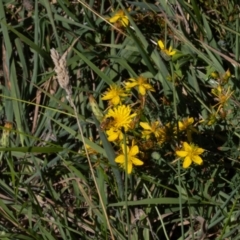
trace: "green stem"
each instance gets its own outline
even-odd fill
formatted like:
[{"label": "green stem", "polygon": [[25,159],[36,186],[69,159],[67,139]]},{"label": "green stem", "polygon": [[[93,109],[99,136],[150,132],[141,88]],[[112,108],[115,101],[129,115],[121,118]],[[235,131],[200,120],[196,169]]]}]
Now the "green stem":
[{"label": "green stem", "polygon": [[130,225],[129,218],[128,201],[128,158],[127,149],[126,136],[125,133],[123,139],[124,143],[124,147],[125,163],[125,199],[126,215],[127,220],[128,234],[128,239],[130,239]]}]

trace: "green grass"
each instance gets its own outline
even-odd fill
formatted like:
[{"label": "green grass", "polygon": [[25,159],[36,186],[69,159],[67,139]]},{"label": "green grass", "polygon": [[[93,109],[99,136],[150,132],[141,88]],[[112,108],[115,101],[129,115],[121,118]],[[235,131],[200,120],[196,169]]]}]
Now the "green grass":
[{"label": "green grass", "polygon": [[[119,240],[150,239],[228,239],[235,240],[240,239],[239,226],[240,207],[239,203],[240,173],[239,155],[240,121],[239,49],[240,45],[239,9],[238,2],[233,0],[199,1],[146,1],[63,1],[16,1],[5,0],[0,2],[1,65],[0,70],[1,91],[0,96],[1,143],[0,150],[0,239],[45,239],[115,239]],[[137,87],[131,90],[125,102],[137,115],[134,119],[134,127],[125,133],[122,143],[126,146],[134,140],[140,151],[137,157],[145,163],[141,166],[133,166],[132,174],[128,174],[114,160],[122,152],[118,141],[109,142],[106,130],[100,127],[102,119],[95,115],[96,108],[104,116],[110,107],[101,97],[113,83],[123,87],[129,78],[136,78],[141,75],[147,79],[156,92],[148,91],[144,97],[140,96]],[[67,56],[67,66],[73,93],[71,97],[76,109],[68,102],[65,91],[59,87],[49,49],[55,48],[61,55],[78,39]],[[201,156],[203,165],[191,164],[189,168],[182,168],[183,162],[176,154],[184,142],[191,142],[205,150]],[[158,122],[166,131],[161,143],[153,135],[148,139],[142,138],[143,129],[139,122]],[[129,26],[122,27],[107,20],[121,9],[129,20]],[[195,119],[189,132],[180,132],[178,121],[184,121],[188,117]],[[172,56],[166,56],[157,43],[161,39],[168,50],[171,45],[177,53]],[[217,92],[217,87],[221,87],[221,92]],[[226,76],[228,69],[231,74]],[[91,99],[96,101],[93,106]]]}]

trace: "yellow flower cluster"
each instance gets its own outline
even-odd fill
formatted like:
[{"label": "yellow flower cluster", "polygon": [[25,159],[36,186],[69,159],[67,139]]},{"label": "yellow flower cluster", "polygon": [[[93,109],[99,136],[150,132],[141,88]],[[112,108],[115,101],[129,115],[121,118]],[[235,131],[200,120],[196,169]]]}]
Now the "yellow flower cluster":
[{"label": "yellow flower cluster", "polygon": [[[178,121],[178,128],[174,127],[173,128],[169,122],[165,126],[161,126],[159,122],[155,121],[149,124],[150,123],[144,122],[140,122],[140,126],[144,129],[142,133],[142,137],[148,139],[152,138],[154,137],[157,143],[160,145],[172,139],[171,138],[176,138],[177,128],[181,134],[181,132],[186,133],[186,136],[189,142],[192,142],[192,138],[191,136],[193,132],[197,132],[197,130],[192,126],[194,122],[194,118],[187,118],[182,120],[184,121]],[[199,155],[204,152],[204,150],[191,143],[190,146],[187,142],[183,142],[183,149],[180,151],[176,151],[176,155],[182,158],[184,158],[183,167],[184,168],[188,168],[191,164],[193,162],[200,165],[203,161]]]},{"label": "yellow flower cluster", "polygon": [[[152,150],[155,146],[160,148],[164,143],[173,143],[176,145],[177,136],[183,137],[186,141],[183,142],[182,149],[177,149],[176,155],[183,159],[183,168],[188,168],[193,162],[197,164],[202,164],[202,158],[199,156],[205,151],[192,143],[192,133],[198,131],[193,127],[194,121],[193,117],[188,117],[178,122],[176,127],[171,123],[162,124],[160,121],[154,121],[148,122],[141,121],[144,117],[144,112],[143,112],[147,95],[151,92],[155,92],[154,88],[151,84],[148,79],[143,76],[139,76],[134,78],[130,78],[121,86],[116,84],[110,85],[106,92],[102,96],[101,100],[108,101],[109,108],[101,121],[100,129],[105,132],[109,141],[114,143],[119,150],[118,155],[114,160],[129,174],[133,171],[133,165],[139,166],[143,165],[143,161],[139,159],[137,155],[142,152],[139,150]],[[123,11],[119,10],[109,21],[125,27],[129,25],[129,20]],[[163,41],[159,40],[158,44],[161,50],[161,54],[164,54],[168,59],[178,52],[171,47],[166,48]],[[131,93],[132,89],[138,93],[138,100],[131,105],[127,104],[132,97]],[[133,106],[140,104],[140,107],[135,107],[135,111],[133,111]],[[123,144],[123,139],[126,139],[127,145]]]},{"label": "yellow flower cluster", "polygon": [[[121,148],[123,153],[116,158],[116,162],[120,164],[128,173],[132,173],[132,165],[141,165],[144,163],[135,157],[139,152],[139,147],[136,145],[134,145],[134,140],[132,140],[132,147],[126,146],[126,151],[123,150],[123,146],[122,142],[124,134],[127,134],[129,130],[133,130],[134,122],[137,117],[137,112],[133,113],[130,105],[123,104],[128,96],[129,99],[131,89],[135,89],[141,97],[145,97],[149,91],[155,91],[152,85],[148,83],[148,79],[142,76],[140,76],[135,78],[131,78],[126,81],[123,87],[119,86],[115,84],[110,86],[107,90],[102,96],[102,100],[108,101],[110,107],[105,115],[102,120],[100,126],[101,130],[105,131],[107,135],[109,141],[122,146]],[[127,160],[127,164],[125,166],[125,156]]]},{"label": "yellow flower cluster", "polygon": [[145,96],[147,93],[147,91],[155,91],[151,84],[148,83],[148,79],[143,77],[144,76],[140,76],[136,78],[131,78],[126,81],[125,84],[124,88],[115,84],[110,86],[104,94],[103,93],[102,100],[106,100],[110,102],[108,103],[111,105],[117,105],[122,104],[122,100],[129,96],[129,90],[133,89],[131,88],[136,88],[136,89],[139,93],[141,96]]},{"label": "yellow flower cluster", "polygon": [[[124,146],[123,142],[124,134],[129,135],[129,131],[139,132],[138,124],[142,129],[140,131],[143,141],[142,146],[145,150],[148,142],[154,143],[154,142],[160,146],[165,143],[176,139],[177,131],[184,134],[188,141],[192,143],[192,133],[197,131],[193,126],[194,120],[191,116],[178,122],[178,126],[176,128],[170,123],[163,125],[158,121],[144,122],[139,121],[139,113],[133,112],[131,105],[124,104],[126,97],[130,97],[130,90],[134,88],[138,91],[141,97],[145,97],[148,91],[154,91],[153,85],[149,84],[146,78],[140,76],[136,78],[131,78],[125,83],[124,88],[116,85],[111,85],[103,95],[102,100],[108,101],[110,106],[101,123],[101,130],[105,131],[110,142],[113,142],[120,147],[122,153],[120,153],[114,160],[122,166],[128,174],[132,172],[133,165],[142,166],[143,162],[135,156],[139,153],[139,146],[134,143],[135,137],[127,138],[128,143],[132,141],[132,146]],[[182,151],[177,151],[176,154],[181,157],[184,157],[184,161],[183,168],[189,167],[192,162],[199,164],[202,163],[197,156],[201,154],[197,147],[193,144],[187,145],[188,143],[184,142]],[[150,148],[154,146],[151,143]],[[137,129],[134,127],[137,126]]]},{"label": "yellow flower cluster", "polygon": [[215,96],[218,103],[217,104],[213,106],[213,108],[217,106],[218,106],[216,113],[218,113],[220,109],[224,108],[224,107],[227,103],[228,99],[232,96],[233,92],[232,90],[231,92],[229,86],[226,91],[222,86],[219,85],[217,88],[212,89],[211,93]]},{"label": "yellow flower cluster", "polygon": [[208,118],[206,122],[208,126],[209,125],[212,125],[218,121],[220,115],[223,118],[225,118],[228,112],[227,108],[228,104],[228,100],[230,99],[234,92],[235,91],[231,91],[230,87],[228,84],[231,74],[230,70],[228,69],[225,73],[221,74],[215,71],[210,74],[211,80],[214,80],[214,86],[211,90],[211,94],[212,94],[214,99],[217,103],[215,105],[211,107],[212,111]]},{"label": "yellow flower cluster", "polygon": [[173,128],[171,128],[170,123],[168,123],[164,126],[160,125],[160,122],[156,121],[155,121],[151,123],[150,124],[146,122],[140,122],[140,126],[144,129],[142,132],[142,137],[148,140],[154,136],[154,137],[159,145],[160,145],[168,141],[168,139],[170,139],[172,134],[169,134]]}]

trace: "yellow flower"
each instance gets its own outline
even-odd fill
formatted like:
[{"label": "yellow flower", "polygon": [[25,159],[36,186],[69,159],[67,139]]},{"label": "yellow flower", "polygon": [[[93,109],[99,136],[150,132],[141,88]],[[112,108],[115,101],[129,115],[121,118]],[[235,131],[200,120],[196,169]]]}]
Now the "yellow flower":
[{"label": "yellow flower", "polygon": [[145,78],[141,76],[140,76],[136,78],[132,78],[128,79],[132,82],[126,82],[125,85],[126,85],[126,89],[129,89],[137,86],[138,88],[139,93],[144,96],[145,95],[147,90],[151,91],[155,91],[152,86],[148,83],[147,82],[147,78]]},{"label": "yellow flower", "polygon": [[114,141],[121,140],[123,139],[123,134],[121,130],[116,128],[112,128],[114,127],[110,128],[110,129],[106,131],[106,133],[108,136],[108,141],[112,141],[110,142]]},{"label": "yellow flower", "polygon": [[125,151],[125,147],[123,143],[121,146],[123,154],[121,154],[115,158],[115,162],[120,164],[125,170],[129,175],[132,171],[133,164],[134,165],[138,166],[143,165],[143,162],[135,156],[139,153],[139,149],[137,145],[134,145],[134,143],[131,144],[133,145],[129,148],[130,147],[126,146],[126,153]]},{"label": "yellow flower", "polygon": [[152,121],[151,126],[149,123],[145,122],[140,122],[140,126],[145,130],[142,132],[142,136],[147,139],[149,139],[151,134],[155,134],[154,135],[156,138],[160,136],[161,134],[161,127],[159,122],[157,121],[153,122]]},{"label": "yellow flower", "polygon": [[164,44],[163,41],[159,40],[158,42],[159,48],[160,46],[161,52],[162,52],[168,56],[172,56],[172,55],[176,54],[176,50],[173,50],[171,45],[169,48],[170,49],[166,49]]},{"label": "yellow flower", "polygon": [[192,124],[193,124],[194,120],[193,117],[189,118],[189,117],[185,119],[181,122],[181,121],[178,122],[179,130],[180,131],[184,131],[190,129]]},{"label": "yellow flower", "polygon": [[168,141],[169,141],[176,136],[175,134],[175,130],[171,124],[169,123],[166,124],[166,125],[162,127],[158,130],[159,132],[159,137],[157,137],[157,141],[159,145],[160,145]]},{"label": "yellow flower", "polygon": [[218,87],[211,90],[212,94],[216,96],[217,98],[218,103],[217,104],[212,107],[214,107],[218,106],[218,108],[216,112],[218,113],[219,110],[226,105],[227,102],[229,98],[230,98],[234,91],[230,92],[230,88],[227,89],[227,91],[224,91],[224,90],[219,84]]},{"label": "yellow flower", "polygon": [[104,100],[109,100],[112,105],[119,105],[117,104],[121,103],[121,97],[129,96],[125,93],[124,94],[124,89],[123,89],[119,86],[115,85],[111,85],[107,92],[105,92],[101,99]]},{"label": "yellow flower", "polygon": [[209,115],[207,120],[206,121],[207,125],[209,126],[213,125],[217,122],[217,118],[216,113],[213,113]]},{"label": "yellow flower", "polygon": [[193,162],[199,165],[201,165],[203,162],[202,158],[199,155],[203,153],[205,150],[193,144],[190,144],[190,145],[186,142],[183,143],[183,148],[181,150],[177,151],[176,150],[176,155],[182,158],[184,158],[183,167],[184,168],[188,168],[191,164]]},{"label": "yellow flower", "polygon": [[219,77],[219,73],[215,71],[216,72],[213,72],[209,75],[214,79],[218,79]]},{"label": "yellow flower", "polygon": [[194,121],[195,120],[191,117],[192,118],[187,117],[189,118],[183,119],[183,121],[179,121],[178,123],[179,131],[181,132],[186,131],[187,135],[187,138],[190,143],[192,140],[192,132],[197,132],[197,131],[192,125]]},{"label": "yellow flower", "polygon": [[222,83],[225,84],[226,84],[231,76],[231,73],[229,69],[223,74],[222,79]]},{"label": "yellow flower", "polygon": [[110,19],[109,17],[109,21],[110,23],[114,23],[118,24],[119,27],[123,26],[126,27],[129,25],[129,20],[127,16],[125,14],[123,10],[121,10],[117,11]]},{"label": "yellow flower", "polygon": [[110,118],[113,120],[111,126],[112,127],[116,129],[119,129],[124,128],[125,132],[126,131],[130,128],[131,121],[132,123],[132,117],[133,119],[136,115],[136,113],[132,114],[131,115],[131,110],[130,106],[122,105],[109,109],[109,110],[105,117],[106,118]]}]

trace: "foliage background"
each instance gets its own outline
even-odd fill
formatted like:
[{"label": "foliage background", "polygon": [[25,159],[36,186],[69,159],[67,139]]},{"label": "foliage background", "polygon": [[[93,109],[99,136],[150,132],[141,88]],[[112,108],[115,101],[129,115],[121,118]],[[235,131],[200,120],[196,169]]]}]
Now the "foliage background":
[{"label": "foliage background", "polygon": [[[0,238],[7,239],[239,239],[239,189],[240,185],[239,162],[239,6],[238,1],[221,0],[209,1],[107,1],[47,1],[43,0],[35,1],[28,0],[18,1],[1,0],[0,4],[1,62],[1,116],[2,120],[0,198]],[[148,154],[143,166],[135,169],[135,173],[127,177],[120,170],[121,178],[124,182],[124,194],[122,195],[116,180],[113,168],[109,161],[114,159],[116,153],[104,134],[98,131],[89,104],[89,94],[93,95],[102,111],[107,108],[106,104],[102,102],[101,95],[110,84],[122,82],[130,77],[142,75],[150,79],[156,91],[148,96],[144,111],[146,120],[160,119],[163,124],[170,122],[175,125],[180,120],[189,116],[194,117],[199,134],[194,135],[195,143],[207,150],[203,156],[204,164],[200,166],[193,165],[188,169],[182,169],[180,161],[175,161],[175,145],[166,143],[160,148],[147,149]],[[76,106],[86,143],[96,152],[90,155],[91,164],[87,161],[76,119],[76,114],[66,100],[63,90],[58,87],[49,50],[54,47],[62,54],[76,38],[79,38],[68,57],[67,62],[73,88],[73,100]],[[213,106],[220,102],[210,91],[223,83],[224,75],[229,68],[232,77],[223,85],[235,92],[227,100],[226,106],[216,115]],[[130,28],[114,28],[107,20],[117,9],[123,9],[130,21]],[[162,55],[156,43],[160,39],[179,51],[170,59]],[[212,73],[217,73],[218,77],[214,78]],[[212,114],[216,117],[210,122]]]}]

